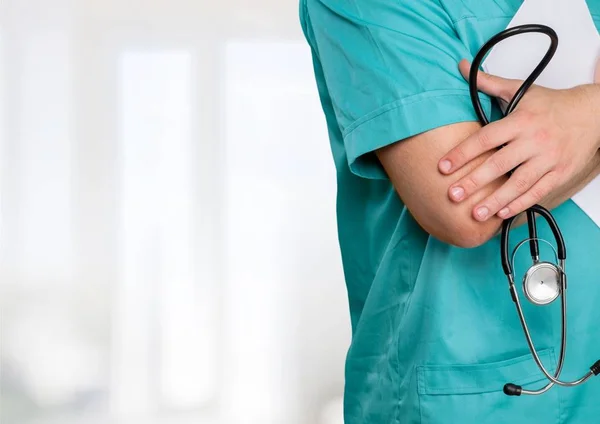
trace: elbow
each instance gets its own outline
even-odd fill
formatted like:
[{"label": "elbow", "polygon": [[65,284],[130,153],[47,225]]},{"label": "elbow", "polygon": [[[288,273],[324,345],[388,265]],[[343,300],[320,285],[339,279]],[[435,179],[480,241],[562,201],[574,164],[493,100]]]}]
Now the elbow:
[{"label": "elbow", "polygon": [[488,222],[481,223],[471,219],[458,222],[454,220],[429,233],[433,236],[443,242],[461,248],[470,249],[478,247],[484,244],[496,236],[501,225],[499,221],[495,220]]},{"label": "elbow", "polygon": [[466,249],[472,249],[481,246],[487,242],[492,239],[495,233],[490,234],[486,232],[476,232],[472,233],[460,233],[452,234],[450,238],[448,243],[454,246]]}]

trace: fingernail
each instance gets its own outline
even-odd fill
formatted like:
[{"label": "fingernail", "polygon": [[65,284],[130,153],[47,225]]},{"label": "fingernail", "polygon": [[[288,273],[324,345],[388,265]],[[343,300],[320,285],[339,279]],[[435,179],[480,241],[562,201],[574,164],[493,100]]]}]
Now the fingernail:
[{"label": "fingernail", "polygon": [[440,162],[439,167],[442,172],[446,172],[445,173],[450,171],[451,167],[452,166],[450,161],[448,160],[444,160]]},{"label": "fingernail", "polygon": [[478,216],[481,220],[486,219],[489,213],[489,211],[487,207],[481,207],[476,210],[477,217]]},{"label": "fingernail", "polygon": [[453,199],[458,201],[462,199],[464,196],[464,189],[461,187],[456,187],[451,190],[451,195]]},{"label": "fingernail", "polygon": [[509,209],[507,208],[505,208],[498,212],[498,216],[502,218],[505,218],[509,213]]}]

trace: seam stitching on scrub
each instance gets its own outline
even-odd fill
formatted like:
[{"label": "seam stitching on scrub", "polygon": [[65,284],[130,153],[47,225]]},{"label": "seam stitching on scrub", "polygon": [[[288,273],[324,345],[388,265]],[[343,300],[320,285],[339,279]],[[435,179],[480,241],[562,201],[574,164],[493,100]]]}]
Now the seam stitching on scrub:
[{"label": "seam stitching on scrub", "polygon": [[444,5],[441,0],[437,0],[440,7],[445,13],[449,20],[451,25],[449,26],[451,27],[454,34],[455,38],[461,42],[467,51],[469,51],[469,47],[468,46],[461,37],[457,29],[457,27],[456,23],[447,9]]},{"label": "seam stitching on scrub", "polygon": [[[451,15],[448,10],[444,5],[441,0],[437,0],[437,2],[439,6],[444,12],[448,18],[448,19],[452,25],[454,27],[454,21]],[[456,35],[456,28],[454,28],[453,29]]]},{"label": "seam stitching on scrub", "polygon": [[[380,60],[388,67],[385,57],[382,52],[381,46],[378,42],[376,37],[374,37],[370,27],[367,23],[364,27],[372,44],[375,46]],[[368,22],[362,18],[364,18],[363,14],[356,0],[352,1],[356,10],[361,21]]]},{"label": "seam stitching on scrub", "polygon": [[[438,44],[436,44],[428,40],[417,37],[409,33],[404,32],[394,28],[382,25],[363,19],[360,17],[341,12],[328,4],[323,0],[315,0],[333,13],[350,21],[354,24],[361,24],[369,29],[369,33],[371,36],[370,27],[373,27],[393,32],[394,33],[402,35],[411,39],[417,40],[438,50],[440,54],[445,54],[450,55],[445,49],[441,49]],[[455,32],[455,28],[448,28],[446,29]]]},{"label": "seam stitching on scrub", "polygon": [[501,15],[484,17],[480,17],[473,15],[469,15],[467,16],[463,16],[455,21],[454,20],[454,24],[456,24],[463,21],[473,19],[480,21],[492,20],[497,19],[507,19],[507,18],[511,19],[515,16],[513,15]]},{"label": "seam stitching on scrub", "polygon": [[[499,390],[483,390],[477,386],[470,386],[460,387],[459,391],[451,387],[432,387],[427,384],[427,379],[425,374],[429,372],[450,372],[458,370],[462,368],[468,370],[468,368],[477,367],[482,371],[486,371],[492,369],[499,370],[509,368],[527,361],[527,356],[510,360],[505,364],[500,366],[496,363],[491,363],[475,365],[470,365],[462,367],[459,365],[445,365],[437,367],[433,365],[423,365],[417,366],[417,370],[420,377],[421,386],[423,389],[423,394],[429,394],[433,395],[438,394],[465,394],[460,392],[473,390],[473,393],[485,393]],[[535,373],[518,379],[514,384],[530,384],[544,379],[544,377],[539,377],[539,370]],[[554,349],[550,348],[540,352],[541,356],[547,356],[556,368],[556,358],[554,354]]]},{"label": "seam stitching on scrub", "polygon": [[380,116],[392,110],[427,100],[432,97],[459,96],[469,96],[468,90],[434,90],[420,93],[389,103],[381,107],[359,119],[347,127],[343,134],[344,138],[348,136],[363,125]]},{"label": "seam stitching on scrub", "polygon": [[[472,386],[460,387],[457,392],[456,388],[450,387],[432,388],[424,384],[423,386],[425,390],[425,394],[433,395],[440,394],[457,395],[473,393],[473,394],[480,393],[485,393],[501,391],[500,389],[496,389],[492,390],[488,389],[483,389],[479,386]],[[538,381],[543,381],[546,377],[539,377],[538,373],[524,377],[517,381],[518,384],[522,385],[534,383]],[[467,390],[470,393],[462,393]]]},{"label": "seam stitching on scrub", "polygon": [[505,4],[504,6],[500,4],[497,0],[493,0],[493,1],[496,5],[502,12],[506,13],[506,10],[504,8]]}]

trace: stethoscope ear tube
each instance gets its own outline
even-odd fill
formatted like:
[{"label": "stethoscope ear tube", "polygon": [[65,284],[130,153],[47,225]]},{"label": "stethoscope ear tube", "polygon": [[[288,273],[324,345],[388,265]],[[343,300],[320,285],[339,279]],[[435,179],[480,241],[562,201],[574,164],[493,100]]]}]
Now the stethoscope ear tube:
[{"label": "stethoscope ear tube", "polygon": [[523,83],[509,104],[505,113],[505,116],[512,112],[526,92],[534,83],[551,61],[558,47],[558,36],[553,29],[544,25],[528,24],[507,29],[499,33],[490,39],[480,50],[475,57],[471,65],[469,80],[469,86],[471,99],[476,113],[480,123],[484,126],[489,124],[489,120],[484,111],[479,96],[477,82],[477,78],[480,66],[487,53],[498,43],[510,37],[527,33],[541,33],[549,36],[551,43],[548,50],[538,65],[527,79]]},{"label": "stethoscope ear tube", "polygon": [[537,227],[535,213],[533,210],[529,209],[527,211],[527,219],[529,232],[530,244],[530,250],[531,256],[536,262],[539,258],[539,246],[537,234]]},{"label": "stethoscope ear tube", "polygon": [[[490,39],[479,51],[472,62],[469,77],[469,86],[470,96],[478,119],[482,126],[489,125],[489,120],[482,106],[479,96],[477,81],[480,66],[487,53],[498,43],[510,37],[527,33],[539,33],[547,35],[550,39],[550,45],[547,52],[532,73],[523,83],[510,102],[504,115],[506,116],[514,110],[527,91],[534,83],[551,61],[558,47],[558,36],[553,29],[544,25],[528,24],[509,28],[499,33]],[[566,259],[566,250],[563,237],[554,218],[549,211],[539,205],[535,205],[526,211],[529,230],[531,255],[535,262],[539,256],[539,249],[535,217],[536,213],[544,217],[548,223],[557,242],[558,258],[562,260]],[[513,272],[509,257],[509,232],[516,217],[511,217],[503,222],[501,241],[501,259],[504,274],[511,277]]]}]

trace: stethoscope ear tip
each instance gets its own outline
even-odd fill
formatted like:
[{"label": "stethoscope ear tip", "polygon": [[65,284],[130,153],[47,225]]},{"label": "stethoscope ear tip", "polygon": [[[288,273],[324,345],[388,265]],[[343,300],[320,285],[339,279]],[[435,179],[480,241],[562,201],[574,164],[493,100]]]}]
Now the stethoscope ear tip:
[{"label": "stethoscope ear tip", "polygon": [[506,395],[511,396],[520,396],[522,393],[522,387],[511,383],[509,383],[505,385],[503,390]]}]

